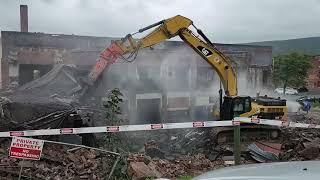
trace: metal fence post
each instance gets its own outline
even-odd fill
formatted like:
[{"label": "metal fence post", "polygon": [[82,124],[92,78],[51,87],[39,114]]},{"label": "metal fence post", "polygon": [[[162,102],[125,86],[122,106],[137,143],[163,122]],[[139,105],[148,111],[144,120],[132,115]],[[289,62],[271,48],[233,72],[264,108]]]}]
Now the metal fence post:
[{"label": "metal fence post", "polygon": [[241,152],[240,137],[240,125],[234,125],[234,148],[233,153],[234,151],[234,157],[235,165],[240,165],[241,157]]}]

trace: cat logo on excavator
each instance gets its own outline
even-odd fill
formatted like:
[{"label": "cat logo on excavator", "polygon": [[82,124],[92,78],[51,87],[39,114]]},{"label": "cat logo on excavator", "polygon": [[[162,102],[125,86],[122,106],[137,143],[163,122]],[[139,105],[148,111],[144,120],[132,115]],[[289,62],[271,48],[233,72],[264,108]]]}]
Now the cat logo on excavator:
[{"label": "cat logo on excavator", "polygon": [[208,49],[202,46],[198,46],[197,48],[201,51],[201,53],[207,57],[210,57],[213,53]]}]

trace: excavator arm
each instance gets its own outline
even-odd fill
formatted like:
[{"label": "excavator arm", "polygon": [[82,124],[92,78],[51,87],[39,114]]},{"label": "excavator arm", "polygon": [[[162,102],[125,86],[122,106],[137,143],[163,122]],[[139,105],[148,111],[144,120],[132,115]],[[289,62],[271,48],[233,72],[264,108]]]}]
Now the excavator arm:
[{"label": "excavator arm", "polygon": [[189,28],[190,26],[194,26],[191,20],[182,16],[178,15],[171,18],[164,20],[141,29],[138,32],[140,33],[152,28],[156,27],[155,29],[142,38],[137,40],[133,38],[131,34],[120,40],[115,41],[108,47],[101,52],[99,58],[89,75],[88,84],[93,84],[107,66],[114,63],[119,58],[125,58],[124,55],[128,54],[132,55],[142,48],[151,47],[151,46],[171,38],[178,36],[191,47],[216,70],[220,78],[225,91],[226,96],[237,96],[237,80],[235,71],[232,66],[230,60],[219,51],[202,32],[201,30],[197,29],[197,33],[202,37],[202,39],[195,35]]}]

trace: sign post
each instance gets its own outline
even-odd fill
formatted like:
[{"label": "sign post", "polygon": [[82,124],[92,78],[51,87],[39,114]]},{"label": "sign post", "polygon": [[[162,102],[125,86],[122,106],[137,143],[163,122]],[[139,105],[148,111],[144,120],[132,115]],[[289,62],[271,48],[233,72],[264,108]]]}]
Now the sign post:
[{"label": "sign post", "polygon": [[24,163],[24,159],[23,158],[22,163],[20,169],[19,176],[18,180],[20,180],[22,175],[23,167]]},{"label": "sign post", "polygon": [[10,148],[10,157],[25,159],[34,160],[40,160],[41,155],[43,147],[44,141],[42,140],[28,138],[20,137],[14,137],[13,136],[12,141]]},{"label": "sign post", "polygon": [[240,140],[241,142],[240,133],[241,129],[240,124],[241,126],[240,121],[233,121],[234,129],[234,155],[235,165],[240,165],[241,161],[241,147]]}]

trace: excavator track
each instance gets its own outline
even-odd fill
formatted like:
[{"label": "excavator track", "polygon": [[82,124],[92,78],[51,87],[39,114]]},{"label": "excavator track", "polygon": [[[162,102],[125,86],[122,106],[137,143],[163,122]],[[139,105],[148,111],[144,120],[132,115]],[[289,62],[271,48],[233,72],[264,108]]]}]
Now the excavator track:
[{"label": "excavator track", "polygon": [[[240,138],[241,142],[251,142],[264,140],[267,141],[271,141],[279,139],[280,135],[280,129],[277,127],[270,126],[256,125],[249,125],[245,124],[247,125],[241,125],[241,127]],[[219,127],[214,129],[214,137],[217,144],[226,144],[233,143],[234,135],[233,131],[233,127]]]}]

